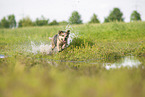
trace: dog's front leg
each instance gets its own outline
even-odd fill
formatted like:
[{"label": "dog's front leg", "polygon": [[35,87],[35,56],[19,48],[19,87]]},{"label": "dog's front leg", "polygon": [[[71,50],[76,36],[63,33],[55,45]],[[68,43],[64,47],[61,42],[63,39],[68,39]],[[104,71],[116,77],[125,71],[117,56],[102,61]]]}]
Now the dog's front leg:
[{"label": "dog's front leg", "polygon": [[62,50],[62,45],[59,43],[57,43],[57,48],[58,52],[61,52]]},{"label": "dog's front leg", "polygon": [[63,49],[67,46],[66,45],[65,43],[62,47],[62,50],[65,50]]}]

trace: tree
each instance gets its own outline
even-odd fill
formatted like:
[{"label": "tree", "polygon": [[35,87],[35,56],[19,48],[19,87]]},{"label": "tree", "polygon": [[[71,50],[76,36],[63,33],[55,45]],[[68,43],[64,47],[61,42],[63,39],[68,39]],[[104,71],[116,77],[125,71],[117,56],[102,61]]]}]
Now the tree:
[{"label": "tree", "polygon": [[9,15],[8,17],[9,27],[12,28],[16,27],[16,23],[15,16],[13,15]]},{"label": "tree", "polygon": [[40,19],[38,17],[35,22],[36,26],[39,26],[48,25],[49,19],[45,19],[42,15]]},{"label": "tree", "polygon": [[104,20],[105,23],[109,22],[109,20],[110,19],[106,18]]},{"label": "tree", "polygon": [[11,28],[16,27],[16,23],[15,16],[13,15],[9,15],[8,17],[4,17],[1,21],[1,28]]},{"label": "tree", "polygon": [[50,25],[58,25],[59,23],[55,20],[54,20],[50,23],[48,24]]},{"label": "tree", "polygon": [[69,19],[69,23],[74,24],[81,24],[82,22],[81,17],[77,11],[73,11],[75,12],[72,12],[72,14],[70,18]]},{"label": "tree", "polygon": [[59,25],[67,25],[69,23],[66,21],[63,21],[59,22]]},{"label": "tree", "polygon": [[9,22],[6,18],[5,16],[1,21],[1,27],[4,28],[9,28]]},{"label": "tree", "polygon": [[133,11],[130,18],[130,21],[141,21],[141,17],[139,13],[137,11]]},{"label": "tree", "polygon": [[123,16],[122,18],[123,14],[120,10],[119,8],[114,8],[112,12],[111,10],[111,12],[107,18],[105,18],[104,22],[109,22],[120,21],[118,22],[124,21],[124,20]]},{"label": "tree", "polygon": [[92,16],[90,22],[88,23],[100,23],[100,21],[98,19],[96,14],[92,14],[94,15]]},{"label": "tree", "polygon": [[23,27],[32,26],[34,25],[32,21],[29,17],[24,17],[26,18],[21,19],[18,24],[19,27]]}]

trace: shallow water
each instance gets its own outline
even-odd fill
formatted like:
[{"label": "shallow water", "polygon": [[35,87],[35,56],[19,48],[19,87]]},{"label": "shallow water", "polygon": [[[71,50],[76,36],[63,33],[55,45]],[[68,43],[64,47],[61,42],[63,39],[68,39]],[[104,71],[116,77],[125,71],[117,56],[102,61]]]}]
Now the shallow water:
[{"label": "shallow water", "polygon": [[[133,56],[127,56],[125,57],[124,57],[113,63],[114,62],[106,63],[101,62],[100,63],[101,59],[92,60],[80,61],[74,61],[58,60],[43,59],[43,58],[40,60],[47,60],[47,63],[52,66],[58,67],[62,66],[63,68],[64,64],[66,66],[74,66],[72,67],[77,66],[93,66],[97,65],[95,66],[99,65],[101,68],[105,68],[107,70],[113,69],[126,68],[127,66],[128,70],[130,68],[138,68],[141,64],[145,63],[143,61],[145,59],[144,57],[140,57],[142,58],[142,61],[139,60],[139,59]],[[2,58],[6,58],[6,56],[4,55],[0,55],[1,60]],[[144,69],[144,66],[141,67]],[[62,65],[63,63],[63,67]],[[85,64],[87,65],[84,65]]]},{"label": "shallow water", "polygon": [[0,58],[5,58],[5,56],[4,55],[0,55]]},{"label": "shallow water", "polygon": [[105,63],[103,64],[104,66],[107,70],[112,69],[114,69],[124,67],[130,68],[134,67],[138,68],[138,67],[141,63],[138,59],[133,56],[129,56],[122,58],[118,61],[114,63]]},{"label": "shallow water", "polygon": [[[123,68],[127,68],[125,67],[130,68],[138,68],[142,63],[143,62],[139,61],[139,59],[133,56],[127,56],[125,57],[124,57],[113,63],[103,63],[99,61],[101,60],[95,60],[91,61],[93,60],[79,61],[72,61],[58,60],[48,60],[48,64],[49,64],[56,67],[58,66],[62,66],[62,64],[69,65],[76,65],[83,66],[85,64],[89,66],[95,65],[94,66],[100,65],[100,67],[105,68],[107,70],[121,68],[121,67]],[[142,68],[144,68],[143,66]]]}]

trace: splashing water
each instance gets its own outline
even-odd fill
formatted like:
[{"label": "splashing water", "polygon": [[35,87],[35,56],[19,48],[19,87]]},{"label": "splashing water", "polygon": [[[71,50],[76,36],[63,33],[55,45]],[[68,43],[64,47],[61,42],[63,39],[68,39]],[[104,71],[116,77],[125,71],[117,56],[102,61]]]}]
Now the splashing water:
[{"label": "splashing water", "polygon": [[73,38],[77,37],[79,37],[74,34],[75,33],[70,33],[68,40],[68,46],[69,46],[73,39]]},{"label": "splashing water", "polygon": [[40,53],[38,52],[45,54],[51,54],[52,53],[51,50],[51,45],[47,44],[45,44],[41,42],[41,44],[36,44],[32,41],[31,40],[31,44],[32,50],[31,48],[32,51],[31,52],[35,54]]},{"label": "splashing water", "polygon": [[31,52],[34,54],[40,53],[47,54],[51,54],[51,45],[47,44],[45,44],[41,42],[41,44],[37,44],[32,41],[31,42],[31,49],[32,47]]},{"label": "splashing water", "polygon": [[[42,43],[41,41],[41,44],[37,44],[32,41],[31,42],[31,51],[29,52],[32,52],[34,54],[40,53],[45,54],[52,54],[52,48],[51,50],[52,45],[49,43]],[[73,39],[73,38],[78,37],[75,33],[71,33],[71,31],[68,39],[68,43],[67,48],[69,46]],[[73,31],[73,29],[69,24],[66,26],[66,30],[69,29]],[[53,51],[55,54],[57,51],[56,46],[55,49]]]},{"label": "splashing water", "polygon": [[74,33],[70,33],[68,40],[68,46],[69,46],[73,39],[73,38],[77,38],[78,36],[78,31],[76,31],[72,28],[70,24],[68,24],[65,29],[66,29],[67,32],[68,28],[70,30],[72,30],[70,31]]}]

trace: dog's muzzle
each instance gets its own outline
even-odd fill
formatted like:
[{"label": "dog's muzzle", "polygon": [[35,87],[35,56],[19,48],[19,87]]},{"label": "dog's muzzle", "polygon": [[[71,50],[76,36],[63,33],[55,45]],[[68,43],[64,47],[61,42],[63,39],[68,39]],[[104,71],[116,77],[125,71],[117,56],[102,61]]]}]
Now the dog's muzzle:
[{"label": "dog's muzzle", "polygon": [[65,37],[63,42],[66,42],[68,38],[68,36]]}]

